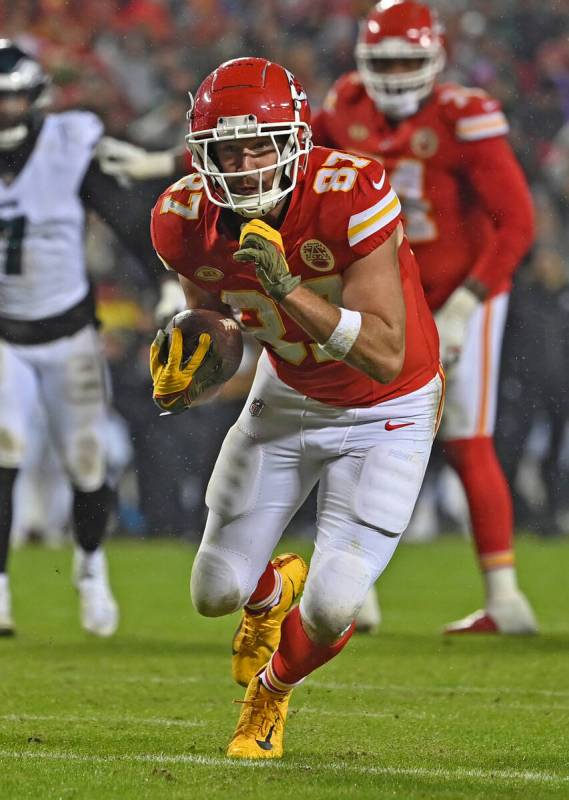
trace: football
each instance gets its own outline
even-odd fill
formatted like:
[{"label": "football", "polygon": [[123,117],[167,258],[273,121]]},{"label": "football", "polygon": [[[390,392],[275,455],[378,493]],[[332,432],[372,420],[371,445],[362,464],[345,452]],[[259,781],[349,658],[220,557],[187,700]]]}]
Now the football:
[{"label": "football", "polygon": [[183,338],[183,361],[189,359],[198,345],[200,334],[207,333],[211,335],[213,350],[221,361],[214,377],[214,385],[208,387],[192,404],[196,405],[212,399],[220,390],[222,385],[234,375],[240,365],[243,353],[243,340],[241,331],[235,320],[215,311],[203,309],[193,309],[180,312],[173,317],[166,327],[166,332],[168,336],[174,326],[181,330]]}]

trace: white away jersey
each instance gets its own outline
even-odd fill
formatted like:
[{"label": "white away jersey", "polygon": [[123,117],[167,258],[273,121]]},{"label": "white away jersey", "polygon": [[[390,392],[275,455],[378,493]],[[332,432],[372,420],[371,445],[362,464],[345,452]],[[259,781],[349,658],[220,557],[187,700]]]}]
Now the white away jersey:
[{"label": "white away jersey", "polygon": [[93,155],[94,148],[103,131],[101,120],[89,112],[72,111],[47,116],[32,152],[23,168],[9,185],[0,180],[0,317],[22,320],[36,320],[61,314],[81,300],[88,292],[84,250],[84,233],[85,215],[79,193],[82,182]]}]

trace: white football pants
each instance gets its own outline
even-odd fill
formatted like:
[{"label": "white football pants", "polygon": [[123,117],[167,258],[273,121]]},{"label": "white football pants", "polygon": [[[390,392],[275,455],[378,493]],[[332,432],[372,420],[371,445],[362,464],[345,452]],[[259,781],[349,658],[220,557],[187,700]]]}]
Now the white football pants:
[{"label": "white football pants", "polygon": [[71,336],[39,345],[16,345],[0,340],[0,467],[19,468],[23,463],[28,438],[34,435],[34,410],[39,402],[44,409],[50,435],[61,456],[64,467],[74,485],[81,491],[95,491],[103,485],[105,478],[105,440],[107,428],[108,401],[104,362],[99,337],[93,326],[87,326]]},{"label": "white football pants", "polygon": [[203,539],[194,563],[191,580],[192,601],[199,612],[210,617],[234,612],[248,601],[285,528],[314,485],[319,481],[317,532],[314,552],[300,610],[313,638],[323,642],[334,641],[353,620],[369,588],[386,567],[411,516],[426,469],[441,403],[442,387],[439,375],[418,391],[370,408],[347,409],[329,406],[300,394],[281,381],[263,352],[249,397],[241,414],[223,442],[205,497],[209,512]]},{"label": "white football pants", "polygon": [[479,436],[492,436],[494,432],[496,413],[501,350],[510,294],[504,293],[480,303],[469,320],[465,343],[458,361],[447,373],[445,409],[440,427],[439,440],[469,439]]}]

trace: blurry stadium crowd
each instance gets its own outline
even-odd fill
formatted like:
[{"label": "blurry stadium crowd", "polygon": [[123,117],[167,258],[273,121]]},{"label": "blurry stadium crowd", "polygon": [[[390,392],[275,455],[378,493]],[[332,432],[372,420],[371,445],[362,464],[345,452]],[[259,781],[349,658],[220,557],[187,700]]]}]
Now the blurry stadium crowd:
[{"label": "blurry stadium crowd", "polygon": [[[537,243],[520,271],[513,294],[505,344],[497,445],[515,494],[518,526],[547,534],[569,531],[569,444],[565,437],[569,392],[569,223],[569,0],[432,0],[446,22],[449,53],[448,78],[484,88],[501,101],[511,124],[511,141],[531,183],[538,217]],[[188,91],[223,60],[246,54],[261,55],[285,64],[304,84],[313,107],[318,107],[334,78],[352,67],[358,19],[373,6],[367,0],[139,0],[10,0],[0,7],[0,30],[36,54],[54,78],[54,108],[88,108],[101,115],[108,133],[158,151],[182,144]],[[112,463],[122,478],[117,520],[121,530],[145,534],[195,535],[201,529],[203,487],[226,429],[239,409],[247,377],[226,400],[156,426],[147,365],[148,342],[155,326],[156,287],[145,272],[124,253],[101,223],[90,221],[88,250],[91,273],[98,286],[99,307],[112,374],[116,415],[109,437]],[[466,512],[458,491],[435,457],[415,530],[423,536],[461,520]],[[65,487],[52,526],[66,511]]]}]

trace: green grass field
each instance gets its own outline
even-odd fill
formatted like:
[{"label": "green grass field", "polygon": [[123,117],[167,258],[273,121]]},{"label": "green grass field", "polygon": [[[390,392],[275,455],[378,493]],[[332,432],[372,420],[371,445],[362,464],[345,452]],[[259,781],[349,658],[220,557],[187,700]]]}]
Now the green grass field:
[{"label": "green grass field", "polygon": [[184,544],[115,542],[109,548],[113,582],[122,610],[122,625],[112,640],[96,640],[81,631],[77,617],[77,601],[69,582],[70,552],[27,548],[14,554],[12,561],[14,606],[19,636],[0,641],[0,799],[134,798],[268,798],[485,798],[569,798],[569,541],[546,543],[522,538],[518,550],[521,579],[535,605],[544,632],[538,637],[509,639],[496,637],[444,638],[437,633],[444,622],[475,609],[480,600],[480,580],[467,542],[446,538],[429,545],[402,545],[379,585],[384,621],[377,637],[355,637],[347,650],[294,692],[287,729],[285,758],[277,763],[230,762],[223,755],[237,718],[242,690],[231,683],[229,668],[230,639],[237,617],[217,620],[200,619],[191,607],[187,587],[193,550]]}]

